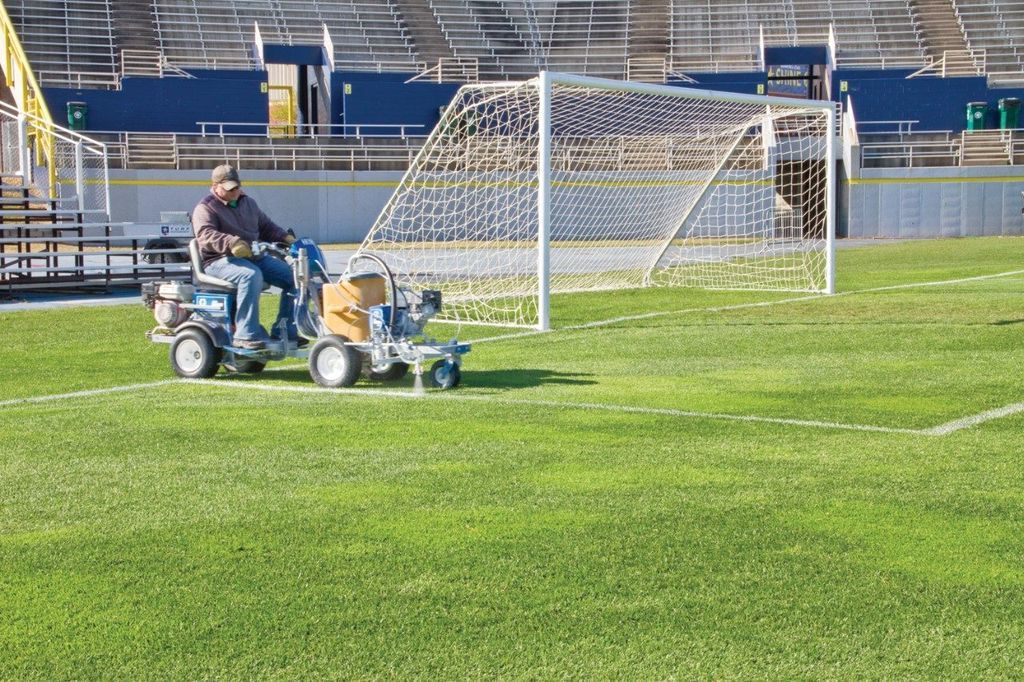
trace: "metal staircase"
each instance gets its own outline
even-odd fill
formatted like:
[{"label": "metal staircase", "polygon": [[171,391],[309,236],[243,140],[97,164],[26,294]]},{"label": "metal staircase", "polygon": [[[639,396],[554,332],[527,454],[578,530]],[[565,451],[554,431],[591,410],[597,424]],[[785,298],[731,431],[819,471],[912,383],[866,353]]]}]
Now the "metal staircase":
[{"label": "metal staircase", "polygon": [[[185,276],[174,247],[148,252],[145,245],[154,235],[124,236],[125,224],[111,224],[109,217],[108,153],[105,144],[55,124],[6,9],[0,4],[0,65],[4,68],[0,85],[0,179],[0,295],[10,295],[15,289],[45,289],[70,286],[74,288],[131,284],[156,277]],[[170,255],[173,264],[150,265],[146,260]]]}]

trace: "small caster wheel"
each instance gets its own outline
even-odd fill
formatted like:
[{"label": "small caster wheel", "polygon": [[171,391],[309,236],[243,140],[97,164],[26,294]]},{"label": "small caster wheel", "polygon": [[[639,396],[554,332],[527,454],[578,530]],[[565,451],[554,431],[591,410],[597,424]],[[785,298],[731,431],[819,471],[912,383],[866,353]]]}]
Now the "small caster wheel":
[{"label": "small caster wheel", "polygon": [[433,387],[445,390],[458,386],[461,381],[461,371],[458,364],[442,359],[434,363],[431,368],[429,373],[431,384]]}]

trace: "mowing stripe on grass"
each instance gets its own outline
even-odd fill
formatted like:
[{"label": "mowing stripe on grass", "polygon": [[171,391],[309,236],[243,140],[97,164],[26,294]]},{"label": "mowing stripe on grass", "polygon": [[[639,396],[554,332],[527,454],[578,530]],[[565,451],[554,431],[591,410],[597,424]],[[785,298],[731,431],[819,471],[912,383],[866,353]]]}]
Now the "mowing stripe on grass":
[{"label": "mowing stripe on grass", "polygon": [[421,399],[494,403],[500,405],[508,405],[576,410],[596,411],[689,418],[775,424],[811,428],[896,434],[925,435],[937,435],[924,430],[822,421],[766,417],[751,415],[737,415],[623,405],[506,398],[493,396],[469,395],[446,392],[417,393],[405,390],[385,389],[326,388],[309,386],[286,386],[212,379],[183,380],[183,383],[222,387],[226,388],[272,392],[307,393],[329,394],[351,396],[371,396],[401,399]]},{"label": "mowing stripe on grass", "polygon": [[0,401],[0,407],[5,407],[29,403],[38,403],[107,394],[132,391],[161,386],[180,383],[180,379],[170,379],[161,381],[79,391],[75,392],[18,398]]},{"label": "mowing stripe on grass", "polygon": [[469,339],[470,343],[481,343],[506,340],[558,332],[580,330],[606,326],[618,323],[674,315],[678,315],[699,312],[719,312],[750,308],[763,307],[772,305],[820,299],[822,295],[817,294],[793,298],[713,307],[699,307],[667,311],[659,311],[606,319],[592,322],[555,328],[548,330],[532,330],[480,339]]},{"label": "mowing stripe on grass", "polygon": [[606,319],[577,325],[573,325],[546,330],[531,330],[502,335],[468,340],[472,343],[482,343],[520,338],[565,331],[570,331],[607,326],[618,323],[665,316],[687,314],[697,312],[720,312],[810,301],[830,300],[837,297],[895,290],[958,284],[1015,276],[1024,274],[1024,270],[1015,270],[995,274],[947,280],[913,283],[839,292],[831,295],[817,294],[767,301],[724,306],[688,308],[671,311],[659,311]]}]

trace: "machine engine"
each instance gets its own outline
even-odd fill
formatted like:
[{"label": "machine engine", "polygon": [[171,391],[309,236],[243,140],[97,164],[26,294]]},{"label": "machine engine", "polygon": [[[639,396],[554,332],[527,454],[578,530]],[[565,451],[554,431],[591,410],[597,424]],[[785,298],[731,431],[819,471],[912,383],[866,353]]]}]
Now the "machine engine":
[{"label": "machine engine", "polygon": [[420,334],[428,321],[441,310],[442,302],[441,292],[436,290],[425,290],[416,292],[403,288],[397,289],[406,303],[394,310],[394,324],[390,323],[392,313],[390,305],[375,305],[370,307],[370,328],[376,334],[389,334],[393,337],[410,337]]},{"label": "machine engine", "polygon": [[182,306],[192,302],[195,291],[194,287],[190,284],[182,282],[152,282],[142,285],[142,295],[144,304],[153,311],[156,320],[159,326],[169,329],[173,329],[188,320],[191,314],[191,310]]}]

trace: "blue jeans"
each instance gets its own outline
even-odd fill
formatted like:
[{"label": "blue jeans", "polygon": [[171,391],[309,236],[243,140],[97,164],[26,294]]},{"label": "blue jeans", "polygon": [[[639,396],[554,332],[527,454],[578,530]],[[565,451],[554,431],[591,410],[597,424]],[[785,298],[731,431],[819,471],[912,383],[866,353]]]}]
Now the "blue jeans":
[{"label": "blue jeans", "polygon": [[259,321],[259,299],[264,282],[282,289],[277,319],[273,332],[278,333],[280,320],[286,320],[289,338],[295,339],[297,335],[294,319],[294,284],[290,267],[280,260],[272,257],[262,257],[252,260],[227,256],[210,263],[205,269],[207,274],[233,283],[237,286],[234,340],[261,340],[267,337]]}]

